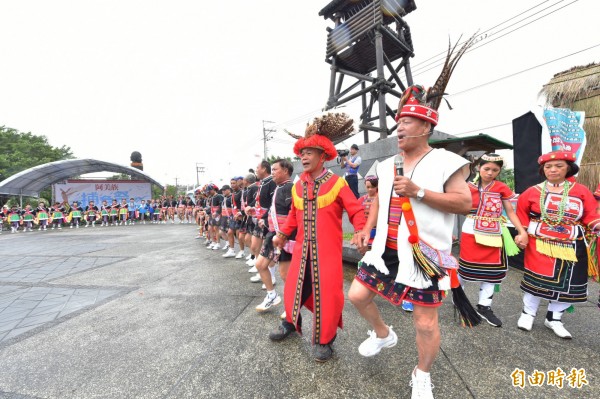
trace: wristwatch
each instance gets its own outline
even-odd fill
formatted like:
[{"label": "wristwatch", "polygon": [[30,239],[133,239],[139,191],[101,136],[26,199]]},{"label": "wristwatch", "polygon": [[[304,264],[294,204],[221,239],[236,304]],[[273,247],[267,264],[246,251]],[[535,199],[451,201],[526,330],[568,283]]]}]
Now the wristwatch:
[{"label": "wristwatch", "polygon": [[424,188],[420,188],[417,193],[416,198],[418,201],[422,201],[425,195],[425,191]]}]

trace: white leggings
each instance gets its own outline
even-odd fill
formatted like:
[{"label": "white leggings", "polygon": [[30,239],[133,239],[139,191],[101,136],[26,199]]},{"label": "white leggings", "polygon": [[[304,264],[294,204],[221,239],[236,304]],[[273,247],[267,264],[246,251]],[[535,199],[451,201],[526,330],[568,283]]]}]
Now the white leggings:
[{"label": "white leggings", "polygon": [[[529,293],[525,293],[523,297],[523,301],[524,307],[523,312],[533,316],[535,316],[539,307],[542,298],[533,295]],[[571,304],[567,303],[550,300],[548,307],[548,313],[547,317],[551,315],[551,320],[561,320],[562,315],[566,309],[570,307]]]},{"label": "white leggings", "polygon": [[[494,290],[496,284],[487,282],[481,282],[480,285],[479,296],[479,300],[478,304],[482,306],[490,306],[491,308]],[[465,286],[465,280],[458,276],[460,284],[464,288]]]}]

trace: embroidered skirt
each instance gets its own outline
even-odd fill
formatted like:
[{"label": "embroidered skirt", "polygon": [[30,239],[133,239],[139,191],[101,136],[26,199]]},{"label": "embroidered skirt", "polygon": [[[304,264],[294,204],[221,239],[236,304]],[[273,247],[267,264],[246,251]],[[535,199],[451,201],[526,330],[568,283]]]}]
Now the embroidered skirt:
[{"label": "embroidered skirt", "polygon": [[376,293],[391,303],[397,306],[401,304],[403,300],[422,306],[437,307],[442,305],[442,301],[445,296],[445,291],[437,290],[437,281],[433,281],[433,285],[426,290],[409,287],[395,282],[396,277],[398,272],[399,262],[396,250],[386,247],[382,257],[389,271],[387,275],[380,272],[372,265],[361,263],[355,279],[372,291]]},{"label": "embroidered skirt", "polygon": [[583,302],[587,301],[587,286],[588,278],[587,274],[588,260],[587,251],[583,240],[576,240],[572,243],[575,247],[576,262],[552,258],[539,253],[536,249],[536,242],[535,238],[530,237],[529,243],[525,251],[525,272],[519,288],[523,291],[544,299],[570,303]]},{"label": "embroidered skirt", "polygon": [[476,242],[474,234],[462,233],[461,236],[460,246],[459,267],[458,272],[461,278],[468,281],[481,281],[495,284],[501,282],[506,276],[508,268],[508,263],[504,248],[493,247],[482,245]]}]

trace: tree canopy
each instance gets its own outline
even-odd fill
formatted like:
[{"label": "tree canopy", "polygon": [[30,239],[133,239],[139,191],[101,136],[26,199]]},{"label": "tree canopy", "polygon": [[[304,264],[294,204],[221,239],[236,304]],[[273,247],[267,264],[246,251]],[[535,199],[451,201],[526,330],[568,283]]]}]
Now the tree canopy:
[{"label": "tree canopy", "polygon": [[3,149],[0,152],[0,181],[29,168],[50,162],[74,158],[70,148],[71,147],[63,146],[59,148],[51,146],[48,142],[46,136],[40,136],[29,133],[22,133],[15,129],[0,126],[0,147]]}]

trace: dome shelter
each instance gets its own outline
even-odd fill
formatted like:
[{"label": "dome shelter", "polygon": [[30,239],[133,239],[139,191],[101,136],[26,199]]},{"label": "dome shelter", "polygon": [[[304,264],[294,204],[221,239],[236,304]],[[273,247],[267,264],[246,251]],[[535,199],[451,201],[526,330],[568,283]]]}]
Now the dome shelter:
[{"label": "dome shelter", "polygon": [[0,182],[0,194],[37,197],[42,190],[47,187],[58,182],[63,181],[71,177],[79,176],[84,174],[104,171],[127,174],[135,179],[145,181],[164,189],[160,183],[138,169],[128,166],[92,159],[68,159],[44,164],[36,166],[18,173]]}]

